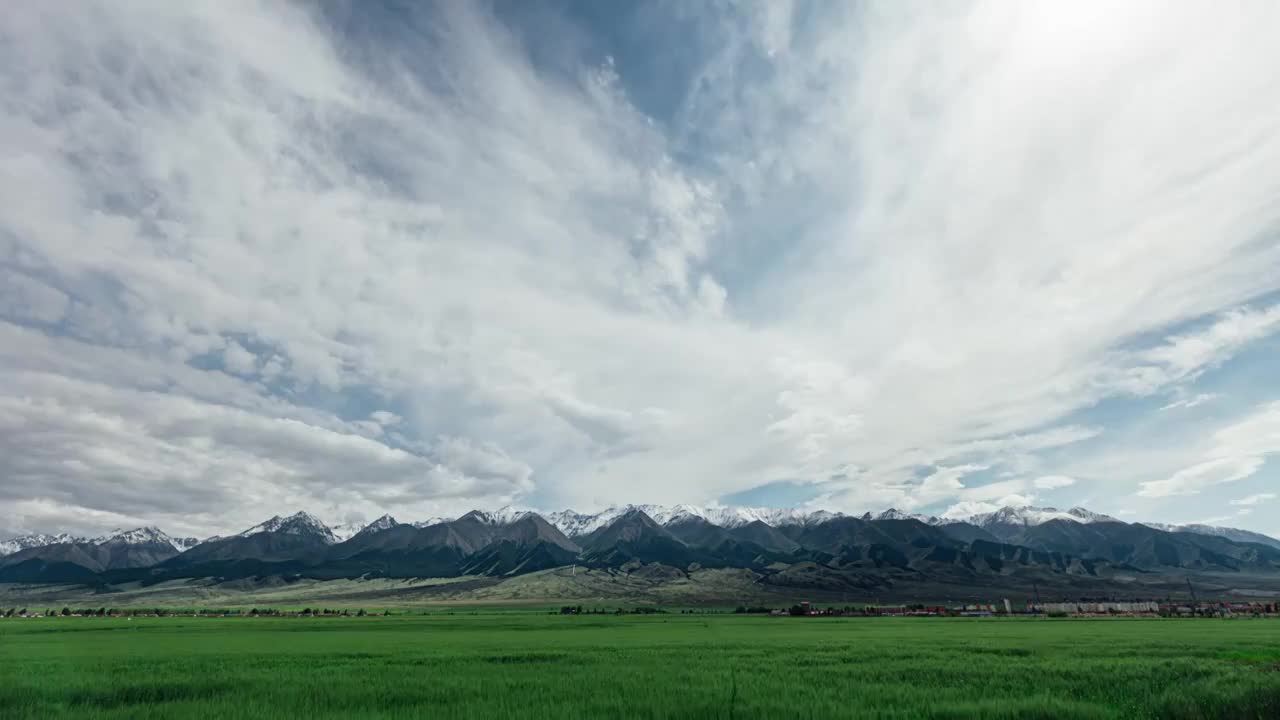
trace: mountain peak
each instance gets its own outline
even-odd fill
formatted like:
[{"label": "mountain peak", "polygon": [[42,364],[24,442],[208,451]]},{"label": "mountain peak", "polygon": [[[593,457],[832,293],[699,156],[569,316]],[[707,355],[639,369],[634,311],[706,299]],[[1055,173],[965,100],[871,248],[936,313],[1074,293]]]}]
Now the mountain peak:
[{"label": "mountain peak", "polygon": [[1016,506],[1006,506],[994,511],[961,518],[949,518],[953,521],[967,522],[984,528],[994,525],[1014,525],[1035,526],[1056,520],[1063,520],[1085,524],[1100,522],[1117,522],[1114,518],[1079,507],[1075,507],[1065,511],[1052,507]]},{"label": "mountain peak", "polygon": [[319,537],[329,544],[333,544],[338,541],[337,537],[329,527],[313,515],[303,510],[287,517],[275,516],[266,521],[239,534],[240,537],[246,537],[260,533],[268,532],[292,535],[314,535]]},{"label": "mountain peak", "polygon": [[67,544],[88,542],[86,538],[70,535],[66,533],[51,534],[39,533],[31,533],[0,542],[0,556],[10,555],[28,549],[58,544]]},{"label": "mountain peak", "polygon": [[659,525],[665,526],[670,523],[695,517],[728,529],[742,527],[758,521],[773,526],[801,525],[806,526],[841,517],[842,513],[824,510],[812,511],[792,508],[784,509],[715,506],[705,507],[689,505],[662,506],[658,505],[628,505],[611,507],[596,513],[585,513],[569,510],[548,513],[543,516],[568,537],[582,537],[608,525],[626,513],[638,510],[643,512]]},{"label": "mountain peak", "polygon": [[390,529],[400,524],[394,517],[389,514],[385,514],[366,525],[355,534],[356,536],[369,535]]},{"label": "mountain peak", "polygon": [[138,545],[155,543],[172,547],[181,552],[185,547],[155,526],[145,526],[132,529],[117,528],[104,535],[91,540],[92,544],[99,545],[111,543],[116,544]]},{"label": "mountain peak", "polygon": [[938,518],[915,513],[909,513],[901,511],[895,508],[891,508],[874,516],[869,513],[863,516],[863,519],[880,521],[889,520],[914,520],[933,525],[938,523]]},{"label": "mountain peak", "polygon": [[429,517],[423,520],[415,521],[411,523],[414,527],[423,528],[448,522],[451,522],[456,518],[439,516],[441,517]]},{"label": "mountain peak", "polygon": [[494,511],[472,510],[458,519],[470,518],[487,525],[502,526],[511,524],[530,514],[529,510],[519,510],[510,506],[505,506]]}]

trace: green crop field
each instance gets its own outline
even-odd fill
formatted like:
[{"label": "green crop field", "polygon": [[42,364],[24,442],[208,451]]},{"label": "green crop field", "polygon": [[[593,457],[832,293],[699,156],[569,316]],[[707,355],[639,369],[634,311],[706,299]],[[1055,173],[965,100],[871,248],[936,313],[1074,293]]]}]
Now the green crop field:
[{"label": "green crop field", "polygon": [[1155,718],[1280,718],[1280,622],[1263,620],[1109,620],[777,618],[727,615],[565,616],[527,612],[473,612],[358,618],[72,618],[0,620],[0,718],[306,718],[723,718],[930,717]]}]

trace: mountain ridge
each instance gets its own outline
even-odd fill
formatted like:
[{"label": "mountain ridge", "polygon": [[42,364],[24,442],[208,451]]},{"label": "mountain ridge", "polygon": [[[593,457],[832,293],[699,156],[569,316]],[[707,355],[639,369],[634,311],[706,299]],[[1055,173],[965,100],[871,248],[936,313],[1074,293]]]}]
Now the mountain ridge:
[{"label": "mountain ridge", "polygon": [[[528,514],[537,514],[570,538],[588,535],[633,510],[641,510],[663,528],[674,522],[697,518],[729,530],[760,522],[772,528],[815,525],[847,515],[838,511],[714,506],[702,507],[684,504],[671,506],[637,505],[612,506],[596,513],[582,513],[572,510],[542,512],[505,506],[494,511],[474,510],[467,514],[486,524],[500,526],[514,522]],[[940,517],[905,512],[893,508],[859,516],[864,521],[911,519],[939,527],[958,526],[974,526],[985,531],[994,526],[1033,526],[1060,519],[1085,524],[1097,522],[1122,522],[1113,517],[1078,507],[1062,510],[1051,507],[1007,506],[994,511],[958,517]],[[62,533],[33,533],[0,541],[0,558],[26,549],[64,543],[100,543],[132,533],[137,534],[131,542],[143,542],[158,535],[181,553],[201,543],[224,538],[217,536],[203,539],[169,536],[155,526],[145,526],[129,530],[117,529],[93,538]],[[240,537],[282,528],[291,533],[314,532],[330,540],[329,544],[338,544],[364,532],[384,530],[400,522],[388,513],[369,523],[356,522],[328,525],[311,513],[298,512],[288,516],[277,515],[235,535]],[[1138,524],[1166,532],[1183,532],[1267,545],[1280,549],[1280,539],[1253,531],[1202,524],[1175,524],[1142,522]],[[421,528],[452,522],[461,518],[432,517],[406,524]]]},{"label": "mountain ridge", "polygon": [[537,512],[511,508],[471,511],[456,519],[404,524],[385,514],[343,540],[316,517],[305,512],[274,516],[238,534],[208,539],[186,549],[153,526],[112,533],[92,539],[24,549],[0,559],[0,583],[68,583],[100,587],[201,578],[218,582],[243,579],[504,578],[574,566],[623,577],[638,573],[650,578],[687,579],[705,568],[750,573],[761,586],[839,592],[924,586],[944,595],[957,587],[986,587],[1025,591],[1039,587],[1096,594],[1134,593],[1136,587],[1183,587],[1186,581],[1280,585],[1280,547],[1188,532],[1170,532],[1079,509],[1009,508],[963,520],[928,517],[892,510],[859,516],[821,511],[786,511],[767,514],[777,525],[759,519],[762,513],[677,506],[655,509],[661,522],[640,505],[589,515],[581,513],[550,514],[561,526]]}]

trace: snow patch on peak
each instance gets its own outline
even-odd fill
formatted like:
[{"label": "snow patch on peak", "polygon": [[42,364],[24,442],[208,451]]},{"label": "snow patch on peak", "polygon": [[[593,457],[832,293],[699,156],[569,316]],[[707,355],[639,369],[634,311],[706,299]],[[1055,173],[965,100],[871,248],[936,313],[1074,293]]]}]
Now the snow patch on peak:
[{"label": "snow patch on peak", "polygon": [[1209,525],[1201,523],[1175,524],[1145,522],[1141,525],[1166,532],[1174,532],[1189,533],[1223,538],[1235,542],[1254,543],[1280,549],[1280,539],[1256,532],[1235,528]]},{"label": "snow patch on peak", "polygon": [[527,510],[520,510],[510,506],[506,506],[494,511],[473,510],[462,517],[471,517],[482,523],[497,526],[503,526],[511,524],[533,513]]},{"label": "snow patch on peak", "polygon": [[341,523],[330,526],[330,530],[338,542],[344,542],[359,533],[365,526],[364,522],[351,522],[349,523]]},{"label": "snow patch on peak", "polygon": [[367,525],[362,531],[379,531],[389,529],[400,524],[394,517],[389,514],[385,514]]},{"label": "snow patch on peak", "polygon": [[1077,507],[1065,511],[1051,507],[1039,508],[1030,506],[1002,507],[992,512],[975,514],[966,518],[951,518],[951,521],[966,522],[982,527],[987,527],[1000,524],[1036,526],[1055,520],[1063,520],[1085,524],[1101,522],[1119,522],[1112,517]]},{"label": "snow patch on peak", "polygon": [[864,520],[873,520],[877,521],[892,520],[914,520],[931,525],[937,525],[941,523],[941,519],[935,516],[928,516],[916,513],[909,513],[901,511],[895,508],[891,508],[878,514],[867,513],[863,517]]},{"label": "snow patch on peak", "polygon": [[86,538],[71,535],[64,533],[53,535],[42,533],[32,533],[0,542],[0,556],[9,555],[23,550],[57,544],[81,543],[88,542]]},{"label": "snow patch on peak", "polygon": [[0,542],[0,556],[12,554],[22,550],[59,544],[128,545],[160,544],[169,546],[181,553],[200,542],[197,538],[173,538],[155,526],[145,526],[131,529],[117,528],[96,537],[75,536],[65,533],[56,534],[34,533]]},{"label": "snow patch on peak", "polygon": [[1074,507],[1066,511],[1072,516],[1085,523],[1112,522],[1120,522],[1118,519],[1104,514],[1094,512],[1081,507]]},{"label": "snow patch on peak", "polygon": [[573,510],[566,510],[545,514],[545,519],[568,537],[576,537],[586,535],[607,525],[625,513],[625,508],[612,507],[598,513],[580,513]]},{"label": "snow patch on peak", "polygon": [[630,505],[608,508],[596,513],[583,513],[572,510],[565,510],[547,513],[544,517],[568,537],[578,537],[586,535],[610,524],[627,513],[642,511],[660,525],[664,525],[696,519],[701,519],[718,526],[731,529],[744,526],[757,521],[773,526],[802,525],[806,526],[816,524],[842,516],[841,513],[822,510],[814,511],[795,509],[782,509],[710,506],[704,507],[683,504],[672,506],[648,505]]},{"label": "snow patch on peak", "polygon": [[451,522],[456,518],[440,516],[442,517],[431,517],[418,521],[412,523],[413,527],[422,528],[444,523]]},{"label": "snow patch on peak", "polygon": [[96,545],[102,545],[107,543],[132,545],[155,544],[167,545],[181,552],[184,548],[173,538],[154,526],[146,526],[132,529],[117,528],[102,536],[95,538],[89,541]]},{"label": "snow patch on peak", "polygon": [[389,514],[385,514],[368,524],[362,521],[345,523],[334,525],[330,529],[335,537],[339,542],[344,542],[356,536],[375,533],[392,528],[401,523]]},{"label": "snow patch on peak", "polygon": [[287,517],[276,516],[239,534],[241,538],[264,532],[271,532],[295,535],[317,535],[327,543],[332,544],[338,542],[337,537],[331,529],[316,517],[306,512],[299,512]]}]

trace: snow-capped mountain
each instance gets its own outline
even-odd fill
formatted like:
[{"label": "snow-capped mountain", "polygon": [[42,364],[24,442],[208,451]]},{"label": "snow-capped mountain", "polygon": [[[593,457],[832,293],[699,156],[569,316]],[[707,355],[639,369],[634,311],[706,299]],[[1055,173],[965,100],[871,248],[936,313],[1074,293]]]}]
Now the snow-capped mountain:
[{"label": "snow-capped mountain", "polygon": [[496,526],[503,526],[511,524],[532,513],[534,511],[516,509],[510,506],[505,506],[494,511],[486,511],[476,510],[466,514],[485,524]]},{"label": "snow-capped mountain", "polygon": [[914,513],[907,513],[894,508],[889,508],[891,509],[875,514],[868,512],[862,516],[862,520],[871,521],[894,520],[916,520],[931,525],[937,525],[943,522],[941,519],[935,516],[930,516]]},{"label": "snow-capped mountain", "polygon": [[183,552],[194,544],[187,544],[192,538],[185,538],[180,541],[168,535],[155,526],[147,526],[131,529],[117,528],[101,536],[94,538],[88,541],[95,545],[113,544],[134,545],[159,544],[168,546],[179,552]]},{"label": "snow-capped mountain", "polygon": [[616,509],[614,507],[600,513],[581,513],[571,510],[567,510],[545,513],[544,518],[568,537],[584,536],[602,527],[618,517],[617,513],[608,518],[604,516]]},{"label": "snow-capped mountain", "polygon": [[1167,532],[1184,532],[1219,537],[1236,542],[1257,543],[1280,549],[1280,540],[1258,533],[1236,528],[1214,526],[1196,523],[1185,524],[1141,523],[1149,527]]},{"label": "snow-capped mountain", "polygon": [[455,518],[441,516],[443,517],[430,517],[410,523],[415,527],[422,528],[453,521]]},{"label": "snow-capped mountain", "polygon": [[90,538],[72,535],[65,533],[53,534],[35,533],[0,542],[0,556],[9,555],[23,550],[60,544],[117,545],[128,545],[132,546],[155,544],[171,547],[178,552],[183,552],[201,541],[196,538],[174,538],[153,526],[131,529],[118,528],[101,535]]},{"label": "snow-capped mountain", "polygon": [[1055,508],[1040,508],[1029,506],[1005,507],[993,512],[977,514],[966,518],[952,518],[941,522],[965,522],[985,528],[995,525],[1013,525],[1034,526],[1055,520],[1065,520],[1085,524],[1100,522],[1119,522],[1115,518],[1078,507],[1063,511]]},{"label": "snow-capped mountain", "polygon": [[400,524],[395,518],[388,514],[384,515],[366,525],[353,535],[353,537],[357,535],[368,535],[384,531]]},{"label": "snow-capped mountain", "polygon": [[[812,527],[845,515],[835,511],[817,510],[711,506],[642,504],[611,507],[595,513],[584,513],[568,510],[539,514],[568,537],[581,538],[613,523],[630,512],[642,511],[660,526],[671,526],[693,519],[699,519],[726,529],[736,529],[758,521],[776,528],[790,526]],[[892,509],[860,516],[865,521],[914,520],[935,526],[968,523],[1002,536],[1024,527],[1032,527],[1056,520],[1081,523],[1120,522],[1113,517],[1078,507],[1062,510],[1050,507],[1021,506],[961,517],[942,518]],[[0,556],[58,544],[84,544],[98,546],[134,546],[163,545],[181,553],[203,543],[226,538],[175,538],[152,526],[131,529],[118,529],[90,539],[65,533],[55,534],[34,533],[0,542]],[[360,534],[380,532],[401,524],[389,513],[368,524],[352,523],[330,527],[311,514],[301,512],[288,516],[276,516],[235,536],[243,538],[266,532],[288,535],[311,535],[332,546]],[[1263,544],[1280,549],[1280,540],[1246,530],[1197,524],[1142,523],[1148,527],[1167,532],[1181,532],[1220,537],[1231,541]],[[491,511],[473,510],[468,516],[482,523],[496,527],[511,525],[534,511],[509,507]],[[430,517],[411,524],[421,528],[455,520],[447,517]]]},{"label": "snow-capped mountain", "polygon": [[335,544],[339,541],[332,530],[315,516],[305,512],[299,512],[287,517],[275,516],[264,522],[238,534],[239,537],[246,537],[265,532],[292,535],[314,535],[319,537],[328,544]]},{"label": "snow-capped mountain", "polygon": [[344,542],[359,533],[364,529],[366,523],[358,522],[353,522],[349,523],[342,523],[329,526],[330,530],[338,542]]},{"label": "snow-capped mountain", "polygon": [[611,507],[597,513],[581,513],[571,510],[566,510],[544,514],[544,518],[568,537],[584,536],[610,524],[627,513],[638,510],[645,513],[659,525],[667,525],[692,518],[698,518],[719,526],[730,529],[744,526],[757,521],[773,526],[801,525],[806,526],[843,516],[841,513],[822,510],[814,511],[795,509],[728,507],[701,507],[690,505],[665,506],[644,504]]},{"label": "snow-capped mountain", "polygon": [[0,542],[0,556],[8,555],[24,550],[37,547],[43,547],[56,544],[86,542],[85,538],[73,536],[63,533],[53,535],[41,533],[33,533]]}]

